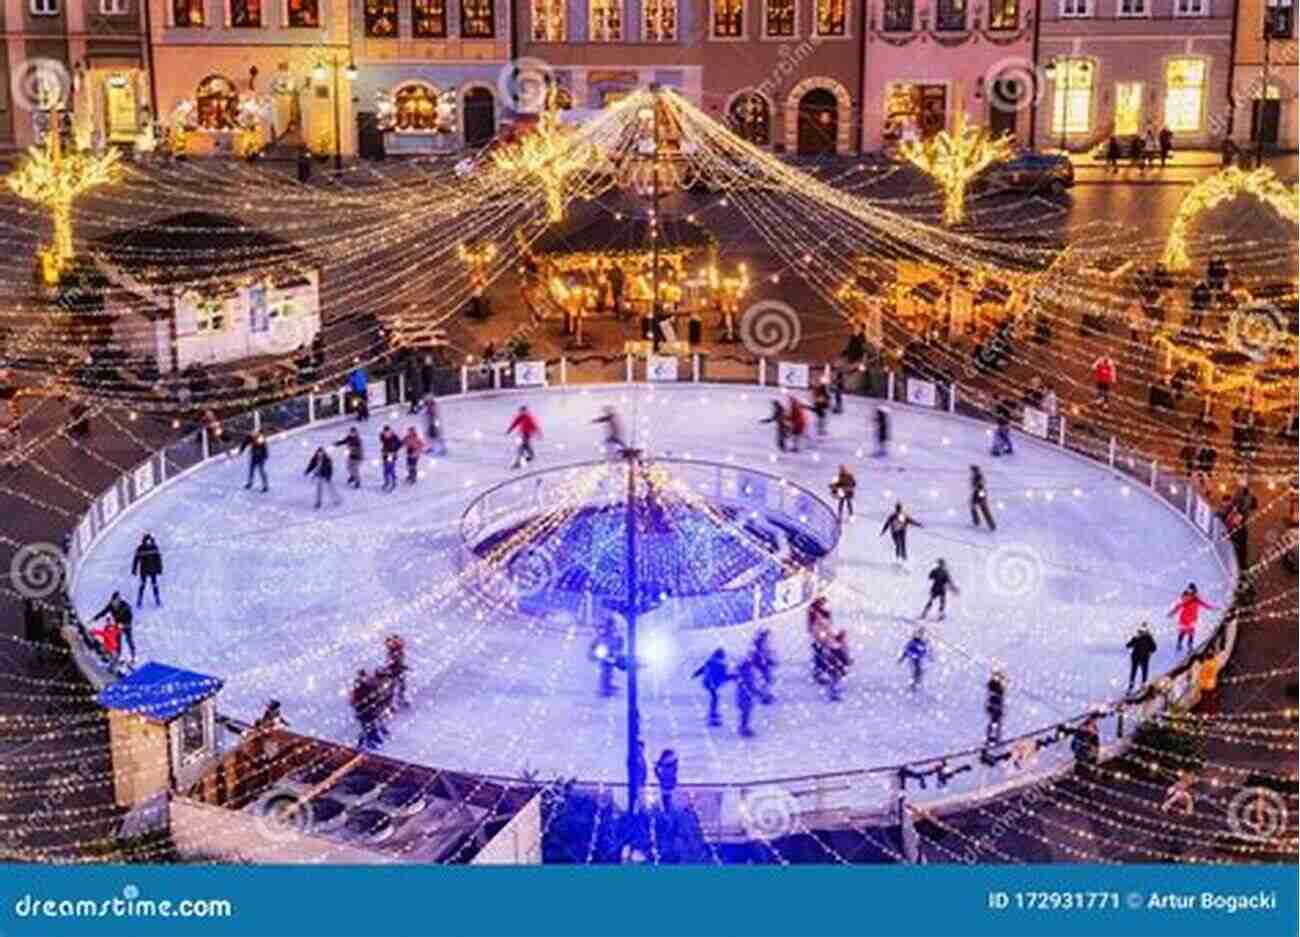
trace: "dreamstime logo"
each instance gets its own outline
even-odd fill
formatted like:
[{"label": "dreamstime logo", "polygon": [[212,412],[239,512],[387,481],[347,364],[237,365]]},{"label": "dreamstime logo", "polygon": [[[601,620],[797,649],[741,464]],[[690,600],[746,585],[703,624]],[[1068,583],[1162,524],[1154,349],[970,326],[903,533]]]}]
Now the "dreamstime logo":
[{"label": "dreamstime logo", "polygon": [[1227,811],[1227,823],[1232,832],[1243,838],[1259,841],[1273,839],[1283,832],[1287,824],[1288,814],[1283,796],[1270,788],[1254,786],[1239,791],[1229,803]]},{"label": "dreamstime logo", "polygon": [[534,547],[524,549],[510,559],[508,568],[510,579],[514,586],[516,595],[523,597],[535,596],[548,590],[556,578],[557,572],[554,560],[548,552],[539,548]]},{"label": "dreamstime logo", "polygon": [[801,340],[801,324],[797,313],[786,303],[776,300],[764,300],[747,307],[740,320],[740,336],[743,343],[750,352],[759,356],[771,355],[793,350]]},{"label": "dreamstime logo", "polygon": [[56,104],[67,104],[71,98],[72,79],[67,67],[59,60],[48,58],[32,58],[18,63],[11,69],[11,86],[14,103],[20,108],[29,111],[45,110]]},{"label": "dreamstime logo", "polygon": [[1279,348],[1286,336],[1285,319],[1277,307],[1267,302],[1256,302],[1234,311],[1229,321],[1228,336],[1230,345],[1257,362],[1262,362]]},{"label": "dreamstime logo", "polygon": [[552,66],[544,60],[536,57],[523,57],[506,62],[497,74],[497,89],[500,97],[515,111],[521,113],[538,113],[545,108],[548,93],[555,87],[556,80]]},{"label": "dreamstime logo", "polygon": [[13,589],[24,598],[35,599],[44,599],[58,592],[67,580],[67,560],[59,547],[46,541],[24,545],[14,555],[10,564],[10,579]]},{"label": "dreamstime logo", "polygon": [[1005,598],[1019,598],[1033,594],[1041,588],[1043,577],[1043,563],[1037,551],[1024,543],[1012,543],[998,548],[991,553],[987,559],[985,571],[989,587],[995,595]]},{"label": "dreamstime logo", "polygon": [[797,823],[798,805],[796,798],[789,792],[779,787],[759,788],[745,795],[740,802],[739,808],[746,835],[753,839],[770,840],[787,835],[793,831]]},{"label": "dreamstime logo", "polygon": [[1042,75],[1030,60],[1022,57],[1010,57],[999,61],[990,67],[983,76],[983,83],[991,107],[1001,112],[1015,112],[1035,107],[1041,99],[1045,82]]},{"label": "dreamstime logo", "polygon": [[290,842],[310,833],[313,824],[310,803],[294,793],[280,791],[266,796],[256,810],[255,827],[262,838],[273,843]]}]

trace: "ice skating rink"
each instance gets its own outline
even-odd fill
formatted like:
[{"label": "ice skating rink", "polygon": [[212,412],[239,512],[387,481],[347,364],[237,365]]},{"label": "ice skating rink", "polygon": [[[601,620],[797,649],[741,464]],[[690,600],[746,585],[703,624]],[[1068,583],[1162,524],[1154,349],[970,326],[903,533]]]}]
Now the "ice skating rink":
[{"label": "ice skating rink", "polygon": [[[996,664],[1009,676],[1004,737],[1052,724],[1123,693],[1128,675],[1127,641],[1139,620],[1150,619],[1158,645],[1152,677],[1175,664],[1175,629],[1167,607],[1190,580],[1214,605],[1224,605],[1229,585],[1210,548],[1187,523],[1129,479],[1018,435],[1014,457],[990,458],[986,426],[937,413],[894,407],[895,450],[888,459],[873,459],[866,436],[872,402],[850,398],[811,451],[776,456],[768,415],[774,391],[753,387],[637,385],[450,398],[440,403],[450,454],[423,459],[418,484],[381,493],[377,433],[387,421],[400,431],[419,421],[396,410],[376,412],[363,427],[367,452],[363,491],[347,489],[342,449],[332,449],[342,505],[313,510],[314,487],[302,474],[314,446],[340,440],[349,424],[339,423],[270,441],[269,494],[244,490],[246,458],[220,459],[181,478],[125,514],[96,544],[81,566],[74,593],[82,616],[96,612],[114,588],[136,598],[130,558],[143,532],[153,532],[164,554],[163,608],[148,598],[134,625],[140,661],[152,659],[225,678],[219,710],[249,721],[276,697],[293,730],[355,744],[358,729],[348,699],[353,673],[382,664],[384,635],[399,633],[407,641],[412,706],[392,718],[385,753],[429,765],[495,774],[618,780],[623,778],[626,700],[598,697],[596,668],[586,656],[592,635],[567,619],[503,614],[458,584],[455,561],[460,513],[476,494],[510,476],[511,443],[503,434],[518,404],[526,399],[542,425],[536,469],[596,456],[603,429],[590,423],[608,403],[646,451],[733,462],[783,474],[824,496],[840,462],[858,475],[857,517],[844,531],[830,600],[836,625],[848,629],[853,665],[840,703],[811,681],[804,610],[771,620],[778,657],[775,704],[756,709],[753,739],[738,736],[733,687],[724,689],[724,727],[706,726],[706,693],[689,675],[718,646],[734,656],[748,647],[755,625],[680,630],[659,612],[647,616],[641,634],[652,659],[641,682],[643,734],[651,763],[665,746],[678,750],[682,782],[753,782],[895,764],[983,744],[985,683]],[[907,667],[896,662],[928,593],[927,572],[943,556],[959,588],[945,621],[927,626],[937,654],[918,693],[909,691]],[[909,568],[896,569],[882,520],[900,499],[925,528],[911,531]],[[967,505],[968,465],[983,466],[999,527],[995,534],[971,526]],[[1218,612],[1202,617],[1206,635]]]}]

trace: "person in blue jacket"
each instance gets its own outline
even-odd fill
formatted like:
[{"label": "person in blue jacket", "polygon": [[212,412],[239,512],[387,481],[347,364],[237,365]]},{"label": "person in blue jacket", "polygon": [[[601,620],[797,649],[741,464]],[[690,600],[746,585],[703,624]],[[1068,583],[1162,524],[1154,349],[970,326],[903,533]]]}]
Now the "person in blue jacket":
[{"label": "person in blue jacket", "polygon": [[369,379],[366,370],[359,366],[350,373],[348,385],[355,402],[356,417],[357,421],[365,421],[369,418],[368,395]]},{"label": "person in blue jacket", "polygon": [[910,664],[912,675],[910,688],[914,691],[920,688],[924,673],[924,661],[932,655],[925,631],[922,627],[916,631],[914,635],[905,646],[898,660],[899,664],[906,660]]}]

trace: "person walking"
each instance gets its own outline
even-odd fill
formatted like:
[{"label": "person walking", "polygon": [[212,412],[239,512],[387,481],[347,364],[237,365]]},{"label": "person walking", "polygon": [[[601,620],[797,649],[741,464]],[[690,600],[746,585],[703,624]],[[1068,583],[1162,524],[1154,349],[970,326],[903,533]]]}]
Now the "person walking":
[{"label": "person walking", "polygon": [[361,489],[361,479],[360,474],[364,459],[364,449],[362,439],[357,428],[353,427],[349,431],[346,436],[335,443],[336,446],[345,446],[347,451],[346,462],[348,477],[347,486],[357,489]]},{"label": "person walking", "polygon": [[911,670],[911,678],[910,689],[914,692],[920,688],[924,674],[924,663],[932,654],[924,628],[918,628],[912,638],[908,641],[898,659],[898,663],[908,662]]},{"label": "person walking", "polygon": [[431,393],[425,400],[423,406],[428,444],[428,450],[431,455],[445,457],[447,453],[447,448],[441,425],[436,399]]},{"label": "person walking", "polygon": [[515,458],[511,468],[518,469],[525,463],[535,460],[535,455],[532,445],[533,438],[541,436],[540,426],[526,406],[521,406],[506,432],[506,436],[518,431],[519,443]]},{"label": "person walking", "polygon": [[[129,648],[132,661],[136,658],[136,649],[133,639],[133,614],[130,604],[118,591],[114,591],[105,606],[90,619],[92,623],[103,618],[109,619],[109,624],[115,625],[121,640]],[[118,653],[114,651],[115,659]]]},{"label": "person walking", "polygon": [[1117,380],[1117,370],[1114,361],[1107,355],[1102,355],[1093,362],[1092,369],[1098,395],[1097,402],[1104,408],[1108,407],[1112,389]]},{"label": "person walking", "polygon": [[1006,678],[1004,672],[995,667],[986,686],[986,715],[988,720],[986,728],[986,743],[990,745],[1000,743],[1002,735],[1002,728],[1005,710]]},{"label": "person walking", "polygon": [[906,539],[908,527],[914,526],[920,528],[924,526],[912,518],[905,512],[902,503],[898,502],[895,506],[894,510],[886,519],[881,529],[879,536],[889,533],[893,542],[895,562],[901,566],[907,562],[907,544]]},{"label": "person walking", "polygon": [[1000,417],[997,422],[992,439],[990,455],[996,457],[1015,454],[1011,436],[1009,419],[1005,417]]},{"label": "person walking", "polygon": [[1121,157],[1121,145],[1117,136],[1112,134],[1108,141],[1106,151],[1106,163],[1108,172],[1114,173],[1118,173],[1119,169],[1119,161]]},{"label": "person walking", "polygon": [[248,474],[245,489],[252,489],[255,474],[259,476],[261,481],[261,490],[264,494],[269,491],[266,468],[269,452],[265,436],[260,432],[256,432],[245,437],[240,446],[239,453],[241,454],[247,449],[249,453]]},{"label": "person walking", "polygon": [[1201,609],[1215,610],[1216,606],[1209,604],[1200,597],[1195,583],[1190,583],[1168,612],[1168,617],[1178,615],[1178,636],[1175,651],[1181,650],[1185,641],[1189,654],[1193,648],[1198,621]]},{"label": "person walking", "polygon": [[982,519],[991,532],[996,531],[997,527],[990,510],[987,489],[982,472],[978,466],[970,465],[970,508],[972,523],[975,527],[979,527]]},{"label": "person walking", "polygon": [[333,483],[333,465],[332,460],[326,450],[319,446],[309,461],[303,475],[315,479],[316,500],[315,509],[319,510],[322,506],[323,494],[327,491],[334,506],[341,504],[341,499]]},{"label": "person walking", "polygon": [[397,484],[397,457],[403,446],[402,438],[386,424],[382,429],[379,437],[381,454],[382,476],[382,491],[391,493],[396,490]]},{"label": "person walking", "polygon": [[136,607],[141,607],[147,583],[151,586],[156,606],[161,606],[158,578],[164,571],[160,549],[151,533],[145,533],[133,556],[132,567],[132,574],[139,577]]},{"label": "person walking", "polygon": [[788,432],[788,420],[784,409],[779,399],[772,400],[772,411],[769,417],[759,422],[774,424],[776,442],[778,450],[782,452],[786,451]]},{"label": "person walking", "polygon": [[426,448],[423,440],[415,427],[411,425],[402,439],[402,445],[405,451],[407,471],[406,483],[411,486],[417,482],[419,461]]},{"label": "person walking", "polygon": [[701,679],[704,687],[709,696],[708,725],[714,727],[722,725],[722,721],[719,709],[719,690],[731,678],[728,673],[725,649],[717,648],[707,661],[692,674],[692,679]]},{"label": "person walking", "polygon": [[1159,152],[1161,168],[1165,169],[1173,148],[1173,133],[1168,126],[1163,126],[1159,134]]},{"label": "person walking", "polygon": [[1157,645],[1145,621],[1139,627],[1137,633],[1125,644],[1130,653],[1130,673],[1128,683],[1128,692],[1133,693],[1137,676],[1141,672],[1141,686],[1145,685],[1149,678],[1149,667],[1151,658],[1158,649]]},{"label": "person walking", "polygon": [[851,519],[854,515],[854,497],[856,486],[856,480],[849,470],[847,465],[841,463],[837,474],[830,486],[830,490],[837,502],[837,519],[842,523],[846,512]]},{"label": "person walking", "polygon": [[1130,148],[1129,153],[1132,166],[1140,171],[1144,170],[1145,161],[1144,154],[1144,140],[1142,136],[1135,134],[1130,144]]},{"label": "person walking", "polygon": [[929,574],[930,586],[930,595],[924,608],[918,617],[924,620],[928,615],[931,607],[937,599],[939,607],[938,620],[943,621],[946,615],[946,599],[949,589],[955,594],[960,593],[948,570],[944,560],[940,557]]},{"label": "person walking", "polygon": [[1142,151],[1144,159],[1144,168],[1153,168],[1154,162],[1158,154],[1158,147],[1156,139],[1150,126],[1144,132],[1142,144]]},{"label": "person walking", "polygon": [[660,799],[664,813],[670,814],[673,810],[672,798],[678,783],[679,762],[678,757],[674,750],[670,748],[665,748],[655,763],[654,771],[660,790]]}]

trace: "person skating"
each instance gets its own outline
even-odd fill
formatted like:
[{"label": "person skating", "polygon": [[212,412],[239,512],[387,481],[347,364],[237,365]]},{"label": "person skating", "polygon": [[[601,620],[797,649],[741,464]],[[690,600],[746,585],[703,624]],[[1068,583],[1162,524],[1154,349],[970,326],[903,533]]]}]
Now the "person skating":
[{"label": "person skating", "polygon": [[352,371],[349,377],[349,389],[354,403],[356,418],[358,422],[369,420],[369,379],[365,368],[358,367]]},{"label": "person skating", "polygon": [[249,452],[248,475],[245,489],[252,489],[255,474],[260,475],[262,493],[269,491],[266,468],[269,452],[265,436],[261,432],[256,432],[245,437],[240,446],[238,453],[242,454],[247,448]]},{"label": "person skating", "polygon": [[315,479],[316,500],[315,509],[322,508],[323,494],[327,491],[334,506],[341,504],[341,499],[332,481],[333,467],[332,460],[323,447],[318,447],[309,462],[303,475]]},{"label": "person skating", "polygon": [[807,626],[809,634],[813,677],[815,683],[826,684],[828,677],[825,647],[832,634],[831,629],[832,622],[831,613],[825,596],[819,596],[809,606],[807,614]]},{"label": "person skating", "polygon": [[103,627],[91,629],[90,634],[97,639],[111,663],[115,665],[119,662],[121,653],[123,630],[113,616],[109,615]]},{"label": "person skating", "polygon": [[612,697],[617,690],[614,680],[615,669],[626,669],[626,659],[623,653],[624,640],[611,619],[604,619],[598,627],[597,634],[589,648],[589,658],[599,666],[598,692],[601,697]]},{"label": "person skating", "polygon": [[130,604],[118,591],[114,591],[105,606],[91,618],[92,623],[106,617],[116,624],[122,641],[129,647],[132,661],[136,658],[136,649],[133,639],[133,612]]},{"label": "person skating", "polygon": [[348,478],[347,483],[349,487],[361,489],[361,470],[364,460],[364,450],[362,438],[357,428],[353,426],[345,436],[333,445],[347,447],[346,463]]},{"label": "person skating", "polygon": [[1217,607],[1208,603],[1200,597],[1195,583],[1190,583],[1168,612],[1169,617],[1178,615],[1178,632],[1176,651],[1181,650],[1185,640],[1189,653],[1194,646],[1195,634],[1199,619],[1199,614],[1202,609],[1215,610]]},{"label": "person skating", "polygon": [[846,678],[852,660],[848,648],[847,631],[841,630],[830,635],[824,643],[822,652],[827,680],[828,699],[833,702],[842,700],[841,682]]},{"label": "person skating", "polygon": [[988,721],[986,728],[986,741],[989,745],[1001,742],[1005,705],[1006,681],[1005,673],[995,667],[986,686],[986,714]]},{"label": "person skating", "polygon": [[970,465],[970,508],[972,523],[975,527],[979,527],[982,519],[987,525],[990,531],[996,531],[997,527],[991,514],[984,477],[978,466]]},{"label": "person skating", "polygon": [[756,698],[760,697],[760,689],[758,685],[758,679],[752,656],[745,656],[732,676],[736,683],[736,703],[739,715],[739,735],[748,738],[754,736],[751,721]]},{"label": "person skating", "polygon": [[719,690],[729,679],[725,650],[719,647],[712,654],[709,659],[692,674],[692,679],[702,679],[703,686],[709,694],[708,726],[720,726],[722,721],[719,709]]},{"label": "person skating", "polygon": [[350,695],[350,702],[359,725],[358,747],[366,749],[378,749],[382,744],[386,733],[381,723],[381,717],[378,684],[363,667],[356,673]]},{"label": "person skating", "polygon": [[133,556],[132,574],[139,576],[139,582],[136,606],[141,608],[147,583],[151,586],[156,606],[161,605],[158,577],[163,573],[163,564],[160,550],[152,534],[145,533]]},{"label": "person skating", "polygon": [[423,406],[428,444],[428,451],[434,456],[447,456],[447,448],[441,425],[436,399],[431,393],[424,402]]},{"label": "person skating", "polygon": [[770,629],[762,628],[755,634],[750,652],[750,657],[761,680],[759,695],[760,701],[764,704],[770,704],[774,702],[774,695],[772,691],[774,684],[774,671],[777,661],[771,646],[771,634]]},{"label": "person skating", "polygon": [[949,589],[955,594],[960,593],[948,570],[944,561],[941,557],[928,575],[930,582],[930,595],[924,608],[918,617],[922,619],[926,618],[933,603],[937,600],[939,607],[938,619],[942,621],[946,615],[946,599]]},{"label": "person skating", "polygon": [[799,452],[800,442],[805,437],[807,419],[803,404],[794,395],[790,393],[786,410],[788,416],[790,448],[792,452]]},{"label": "person skating", "polygon": [[1149,667],[1151,658],[1159,648],[1150,632],[1148,625],[1144,622],[1140,625],[1136,634],[1125,644],[1130,653],[1130,673],[1128,683],[1128,692],[1133,693],[1137,676],[1141,673],[1141,685],[1145,685],[1149,678]]},{"label": "person skating", "polygon": [[1092,369],[1098,395],[1097,402],[1104,408],[1108,408],[1111,392],[1117,380],[1117,370],[1114,361],[1107,355],[1102,355],[1093,362]]},{"label": "person skating", "polygon": [[912,638],[908,641],[898,659],[898,663],[907,662],[911,669],[911,679],[910,688],[913,692],[920,688],[924,674],[924,662],[932,656],[931,649],[924,628],[918,628]]},{"label": "person skating", "polygon": [[512,469],[519,469],[523,463],[534,461],[535,456],[532,444],[533,437],[541,437],[540,426],[526,406],[521,406],[507,430],[506,436],[518,431],[519,437],[519,443]]},{"label": "person skating", "polygon": [[415,484],[418,478],[418,469],[420,457],[424,452],[426,447],[416,428],[412,426],[407,431],[402,440],[402,445],[405,452],[407,471],[406,484]]},{"label": "person skating", "polygon": [[880,537],[889,531],[893,543],[895,562],[901,565],[907,563],[907,529],[912,526],[922,528],[923,526],[904,511],[902,504],[898,502],[895,506],[894,510],[886,519],[880,531]]},{"label": "person skating", "polygon": [[990,455],[996,457],[1015,454],[1012,442],[1009,419],[1001,416],[997,422],[992,439]]},{"label": "person skating", "polygon": [[387,660],[383,673],[384,677],[389,680],[393,689],[392,693],[395,705],[401,708],[409,708],[407,693],[407,676],[408,668],[405,655],[405,641],[398,635],[390,635],[385,640],[385,649]]},{"label": "person skating", "polygon": [[665,813],[672,813],[672,798],[678,782],[679,761],[674,749],[664,749],[655,764],[654,768],[656,779],[659,785],[662,808]]},{"label": "person skating", "polygon": [[854,497],[856,486],[856,480],[846,465],[841,464],[837,474],[830,486],[830,490],[837,502],[837,519],[842,522],[846,512],[850,517],[854,516]]},{"label": "person skating", "polygon": [[812,407],[816,420],[817,433],[818,437],[827,435],[827,424],[831,401],[830,389],[827,380],[821,380],[812,389]]},{"label": "person skating", "polygon": [[604,424],[605,430],[604,448],[607,456],[620,456],[626,448],[626,444],[623,439],[621,425],[618,415],[613,406],[607,405],[603,408],[601,416],[593,420],[593,424]]},{"label": "person skating", "polygon": [[778,450],[783,452],[787,450],[788,426],[788,421],[785,410],[779,400],[773,400],[771,415],[759,423],[770,423],[774,424],[776,442]]},{"label": "person skating", "polygon": [[398,455],[402,448],[402,441],[400,436],[387,425],[382,428],[379,438],[382,472],[382,483],[381,490],[388,492],[394,491],[397,486],[396,468]]},{"label": "person skating", "polygon": [[884,406],[876,406],[873,415],[873,432],[875,447],[873,457],[888,457],[891,435],[891,418],[889,409]]}]

